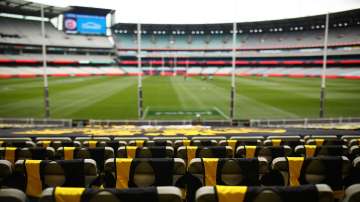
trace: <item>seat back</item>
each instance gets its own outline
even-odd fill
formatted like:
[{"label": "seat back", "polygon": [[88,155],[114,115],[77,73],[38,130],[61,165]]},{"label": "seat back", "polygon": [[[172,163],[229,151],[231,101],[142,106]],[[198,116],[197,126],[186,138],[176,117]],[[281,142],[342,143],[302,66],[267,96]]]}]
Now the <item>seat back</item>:
[{"label": "seat back", "polygon": [[[155,172],[151,166],[149,162],[152,161],[155,165],[157,161],[162,161],[162,159],[154,158],[136,158],[138,159],[133,159],[139,162],[138,163],[138,164],[133,172],[134,172],[134,178],[132,179],[137,186],[140,187],[144,187],[149,186],[153,184],[155,179],[154,172]],[[174,162],[172,173],[173,183],[174,181],[174,183],[185,174],[186,170],[185,162],[181,159],[177,158],[173,158]],[[111,173],[115,179],[115,176],[116,168],[115,159],[108,159],[105,163],[105,172],[110,173]],[[172,185],[168,185],[166,186],[170,186]]]},{"label": "seat back", "polygon": [[[195,157],[198,158],[232,158],[233,156],[233,151],[231,147],[229,146],[220,146],[218,147],[223,147],[225,150],[225,156],[219,156],[219,154],[214,151],[213,153],[212,149],[215,147],[210,146],[208,147],[199,147],[197,153]],[[187,159],[187,151],[185,146],[182,146],[177,149],[176,157],[183,159]]]},{"label": "seat back", "polygon": [[[329,173],[328,168],[323,165],[335,164],[337,161],[341,161],[341,178],[344,179],[350,175],[351,167],[351,163],[347,157],[344,156],[340,158],[336,157],[318,157],[308,158],[304,160],[310,161],[309,162],[307,167],[304,171],[305,176],[305,180],[310,184],[314,184],[321,183],[325,180],[325,174]],[[284,157],[280,157],[273,160],[272,165],[272,169],[275,170],[280,171],[283,177],[285,186],[289,184],[289,165],[288,160]],[[337,178],[339,176],[328,176],[329,178],[333,177]],[[324,160],[326,164],[323,164]]]},{"label": "seat back", "polygon": [[[137,150],[136,154],[136,158],[174,158],[174,148],[170,146],[163,147],[161,146],[147,146],[143,147],[138,147]],[[120,146],[117,152],[117,157],[122,158],[128,158],[126,146],[122,146],[121,148]],[[157,154],[153,154],[152,151],[158,149],[165,149],[165,153]],[[159,155],[161,156],[156,156]]]},{"label": "seat back", "polygon": [[[344,140],[338,139],[319,139],[324,141],[320,144],[323,145],[346,145],[346,142]],[[318,143],[317,139],[316,139],[311,138],[306,140],[305,144],[310,145],[317,145]]]},{"label": "seat back", "polygon": [[[227,159],[222,159],[223,163],[222,170],[216,170],[221,174],[220,178],[225,184],[223,185],[246,185],[244,179],[248,176],[243,175],[250,171],[241,169],[246,169],[247,165],[251,163],[244,159],[229,158]],[[204,178],[205,172],[204,165],[201,158],[194,158],[190,163],[188,167],[188,172],[192,174],[192,175],[196,177],[205,185]],[[263,158],[258,158],[259,170],[258,169],[259,177],[259,182],[263,174],[269,173],[268,162]],[[236,161],[242,161],[243,167],[240,167]],[[217,169],[220,169],[220,166],[217,166]],[[250,179],[254,181],[256,179]]]},{"label": "seat back", "polygon": [[360,184],[356,184],[349,186],[345,191],[345,196],[343,202],[356,202],[360,201]]},{"label": "seat back", "polygon": [[[143,146],[173,146],[173,143],[169,140],[147,140],[149,141],[145,141]],[[130,140],[132,141],[129,141],[128,145],[132,146],[136,146],[136,141],[134,140]]]},{"label": "seat back", "polygon": [[[156,187],[158,202],[182,202],[181,196],[181,190],[175,187],[169,186],[165,186],[161,187]],[[106,191],[110,189],[105,189],[100,192],[91,198],[91,202],[123,202],[125,201],[121,201],[111,193],[108,191]],[[132,189],[123,190],[121,191],[125,192],[129,200],[135,200],[139,202],[144,201],[138,199],[139,194],[140,194],[145,190],[134,188],[130,188]],[[54,194],[54,188],[48,188],[43,191],[42,196],[40,199],[40,202],[57,202],[53,199],[55,199]]]},{"label": "seat back", "polygon": [[9,188],[0,188],[0,201],[9,202],[27,202],[27,198],[24,192],[21,191],[21,190]]},{"label": "seat back", "polygon": [[[310,194],[307,192],[300,192],[302,191],[297,192],[292,190],[297,189],[302,187],[295,188],[291,187],[285,187],[271,187],[270,188],[264,187],[253,187],[256,189],[268,189],[263,191],[258,192],[255,196],[256,200],[254,201],[245,201],[248,202],[282,202],[285,200],[279,195],[270,189],[279,189],[283,191],[288,196],[295,193],[295,197],[299,197],[303,198],[310,197],[303,194]],[[216,192],[215,187],[208,186],[202,187],[197,191],[196,196],[196,202],[222,202],[218,200],[218,196]],[[333,197],[333,193],[330,187],[324,184],[318,184],[314,186],[318,194],[318,198],[317,202],[332,202],[334,201]],[[252,188],[248,186],[246,194],[251,192]],[[310,196],[313,196],[312,192]],[[252,195],[257,193],[253,193]]]},{"label": "seat back", "polygon": [[[261,157],[265,158],[268,162],[270,162],[275,158],[279,157],[280,156],[288,156],[292,155],[293,151],[290,146],[284,145],[282,146],[257,146],[256,149],[254,158],[255,157]],[[241,146],[237,148],[236,155],[237,158],[246,158],[246,148],[245,146]]]},{"label": "seat back", "polygon": [[[347,146],[343,145],[326,145],[322,146],[316,146],[316,148],[313,155],[316,156],[348,156],[349,153],[348,148]],[[294,151],[297,155],[311,157],[313,156],[307,156],[307,154],[306,145],[300,145],[296,147],[295,147]]]},{"label": "seat back", "polygon": [[[45,186],[53,187],[58,186],[62,186],[65,182],[65,176],[64,171],[62,167],[59,163],[59,161],[50,161],[50,162],[46,164],[42,174],[44,178],[43,182]],[[85,179],[84,180],[85,186],[89,186],[97,177],[98,176],[97,171],[97,166],[95,161],[91,159],[84,159],[84,175]],[[25,165],[24,164],[24,160],[18,160],[15,164],[15,171],[21,173],[25,175],[26,171]]]},{"label": "seat back", "polygon": [[10,162],[6,160],[0,160],[0,185],[2,184],[1,182],[8,177],[11,176],[13,170],[11,162]]},{"label": "seat back", "polygon": [[78,141],[82,143],[85,141],[91,141],[89,140],[100,141],[109,141],[112,139],[109,137],[76,137],[74,140],[74,141]]}]

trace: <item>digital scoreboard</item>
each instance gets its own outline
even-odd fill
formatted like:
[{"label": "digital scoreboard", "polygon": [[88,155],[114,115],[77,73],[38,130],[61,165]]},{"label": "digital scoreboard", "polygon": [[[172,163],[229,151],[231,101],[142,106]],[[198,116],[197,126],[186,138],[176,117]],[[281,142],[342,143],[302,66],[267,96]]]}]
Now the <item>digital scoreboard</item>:
[{"label": "digital scoreboard", "polygon": [[79,14],[73,13],[65,13],[64,16],[64,30],[66,33],[75,34],[79,34],[100,35],[106,35],[106,29],[107,31],[106,22],[106,16],[88,15]]}]

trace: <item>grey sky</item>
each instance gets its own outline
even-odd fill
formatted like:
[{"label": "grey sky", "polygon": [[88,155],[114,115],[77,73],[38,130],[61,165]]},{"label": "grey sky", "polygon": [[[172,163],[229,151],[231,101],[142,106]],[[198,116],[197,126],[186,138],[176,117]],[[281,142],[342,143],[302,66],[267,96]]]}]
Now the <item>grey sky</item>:
[{"label": "grey sky", "polygon": [[34,0],[32,1],[59,6],[66,6],[71,5],[116,9],[116,22],[151,23],[160,24],[164,23],[183,24],[212,23],[231,22],[235,21],[239,22],[268,20],[288,18],[306,16],[346,10],[360,8],[360,0]]}]

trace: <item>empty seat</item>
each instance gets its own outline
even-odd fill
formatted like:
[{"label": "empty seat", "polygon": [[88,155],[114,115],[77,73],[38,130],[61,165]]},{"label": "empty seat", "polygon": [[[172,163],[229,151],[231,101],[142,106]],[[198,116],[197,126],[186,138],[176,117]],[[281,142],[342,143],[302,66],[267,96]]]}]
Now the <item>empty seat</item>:
[{"label": "empty seat", "polygon": [[263,146],[277,146],[286,145],[292,147],[290,148],[294,148],[299,145],[303,145],[304,143],[304,141],[303,140],[294,138],[295,139],[272,139],[264,140],[263,144],[265,145]]},{"label": "empty seat", "polygon": [[38,137],[34,140],[36,140],[36,142],[43,141],[53,141],[68,142],[72,142],[72,139],[69,137]]},{"label": "empty seat", "polygon": [[55,149],[51,147],[45,147],[47,148],[39,147],[31,147],[29,148],[23,148],[18,151],[17,157],[19,157],[16,159],[25,159],[42,160],[53,160],[55,157]]},{"label": "empty seat", "polygon": [[0,138],[0,146],[3,147],[16,147],[20,148],[27,147],[35,147],[36,145],[33,141],[29,140],[27,139],[29,138]]},{"label": "empty seat", "polygon": [[349,147],[357,145],[360,145],[360,136],[359,139],[352,139],[348,141],[348,145]]},{"label": "empty seat", "polygon": [[1,186],[2,185],[4,180],[6,180],[10,175],[11,177],[12,171],[13,171],[11,162],[10,162],[6,160],[0,160],[0,188]]},{"label": "empty seat", "polygon": [[29,159],[46,160],[50,160],[54,159],[55,155],[55,152],[54,148],[50,147],[45,148],[39,147],[20,148],[12,147],[2,147],[4,148],[0,148],[0,159],[5,159],[13,163],[17,160],[22,159]]},{"label": "empty seat", "polygon": [[349,156],[351,159],[355,159],[356,157],[360,156],[360,146],[356,145],[355,146],[351,146],[349,149]]},{"label": "empty seat", "polygon": [[0,188],[0,201],[9,202],[27,202],[27,198],[25,194],[25,193],[20,190],[11,188]]},{"label": "empty seat", "polygon": [[174,156],[174,149],[173,147],[165,146],[151,146],[147,147],[146,145],[145,147],[139,146],[141,147],[135,146],[124,146],[119,148],[117,152],[117,157],[122,158],[173,158]]},{"label": "empty seat", "polygon": [[72,201],[85,202],[89,201],[94,202],[144,202],[182,202],[181,196],[181,192],[178,188],[170,186],[166,186],[162,187],[136,188],[118,190],[120,189],[105,189],[97,190],[99,189],[81,188],[66,188],[62,187],[52,188],[45,189],[41,197],[40,202],[57,202],[61,199],[67,199],[61,201]]},{"label": "empty seat", "polygon": [[[80,147],[81,145],[82,144],[78,141],[71,141],[70,137],[69,139],[65,138],[65,139],[60,138],[56,139],[51,139],[51,138],[49,139],[41,139],[36,142],[36,145],[39,147],[45,147],[43,148],[50,147],[54,147],[52,148],[56,149],[60,147]],[[69,140],[70,138],[70,142]]]},{"label": "empty seat", "polygon": [[220,146],[230,146],[234,152],[234,154],[236,150],[239,146],[252,145],[260,145],[262,144],[260,140],[258,139],[244,140],[230,139],[228,140],[221,140],[219,143]]},{"label": "empty seat", "polygon": [[165,158],[139,158],[135,159],[121,158],[114,159],[108,159],[105,164],[105,170],[106,174],[105,185],[107,187],[126,188],[131,187],[163,186],[170,186],[175,185],[178,179],[182,177],[185,174],[186,170],[185,164],[183,160],[178,158],[171,159]]},{"label": "empty seat", "polygon": [[292,150],[289,146],[283,145],[285,146],[242,146],[238,147],[236,153],[236,157],[241,158],[247,158],[262,157],[266,158],[268,162],[271,162],[274,158],[288,156],[292,155]]},{"label": "empty seat", "polygon": [[142,140],[132,140],[128,142],[128,145],[133,146],[171,146],[173,145],[171,141],[167,140],[150,140],[146,141]]},{"label": "empty seat", "polygon": [[267,139],[269,140],[273,139],[288,140],[301,140],[301,136],[295,135],[270,135],[272,136],[268,136]]},{"label": "empty seat", "polygon": [[262,136],[232,136],[230,139],[245,141],[259,140],[262,141],[264,140],[264,137]]},{"label": "empty seat", "polygon": [[360,135],[343,135],[343,137],[342,135],[340,139],[348,141],[348,142],[353,139],[360,139]]},{"label": "empty seat", "polygon": [[147,137],[115,137],[114,140],[117,141],[125,141],[127,142],[137,140],[142,140],[147,141],[150,139]]},{"label": "empty seat", "polygon": [[268,162],[263,158],[244,159],[234,158],[225,158],[221,159],[215,158],[194,158],[188,167],[188,170],[192,175],[196,177],[201,181],[203,186],[226,185],[238,185],[255,186],[260,185],[260,180],[263,174],[269,173]]},{"label": "empty seat", "polygon": [[127,143],[126,141],[112,140],[111,141],[107,141],[106,144],[107,147],[109,147],[113,148],[114,151],[117,151],[119,147],[124,146],[128,145],[127,144]]},{"label": "empty seat", "polygon": [[183,159],[187,162],[187,165],[189,165],[190,161],[195,158],[232,158],[233,156],[233,151],[231,147],[229,146],[211,146],[207,147],[189,146],[182,146],[178,148],[176,156]]},{"label": "empty seat", "polygon": [[106,141],[93,140],[86,140],[82,142],[82,146],[90,148],[103,147],[107,146]]},{"label": "empty seat", "polygon": [[295,148],[295,153],[300,156],[310,157],[317,156],[348,156],[348,150],[347,146],[341,145],[343,146],[333,145],[320,146],[312,145],[300,145]]},{"label": "empty seat", "polygon": [[222,140],[226,140],[226,137],[222,136],[198,136],[196,137],[192,137],[191,140],[214,140],[218,141]]},{"label": "empty seat", "polygon": [[33,140],[29,137],[15,137],[17,138],[9,137],[3,137],[5,138],[0,138],[0,141],[5,142],[22,142],[31,141]]},{"label": "empty seat", "polygon": [[343,202],[356,202],[360,201],[360,184],[356,184],[349,186],[345,191],[345,196]]},{"label": "empty seat", "polygon": [[90,140],[97,141],[109,141],[112,139],[109,137],[77,137],[73,140],[81,142],[88,141],[92,141]]},{"label": "empty seat", "polygon": [[317,139],[309,138],[311,139],[307,139],[305,144],[310,145],[315,145],[319,146],[326,145],[346,145],[346,142],[344,140],[338,139]]},{"label": "empty seat", "polygon": [[182,146],[217,146],[218,144],[219,143],[215,140],[209,139],[197,139],[193,140],[176,140],[174,143],[174,147],[177,148],[181,147]]},{"label": "empty seat", "polygon": [[176,140],[186,140],[187,138],[188,137],[180,136],[170,136],[166,137],[154,137],[153,140],[169,140],[173,142]]},{"label": "empty seat", "polygon": [[339,138],[335,135],[307,135],[303,137],[305,138],[304,139],[305,141],[309,139],[319,139],[334,140]]},{"label": "empty seat", "polygon": [[229,186],[209,186],[203,187],[198,190],[196,194],[196,202],[305,202],[332,202],[334,201],[331,188],[324,184],[319,184],[315,185],[310,185],[295,187],[285,187],[281,186],[273,187],[263,187]]},{"label": "empty seat", "polygon": [[15,173],[22,177],[22,181],[17,178],[17,183],[21,183],[16,187],[20,187],[25,191],[28,196],[35,197],[39,197],[43,189],[47,187],[63,186],[70,187],[88,187],[97,177],[97,169],[96,162],[91,159],[81,159],[77,160],[61,160],[55,161],[33,160],[20,160],[16,162],[15,167]]},{"label": "empty seat", "polygon": [[351,167],[351,163],[347,157],[331,157],[326,156],[322,157],[315,157],[311,158],[297,157],[281,157],[274,159],[272,165],[272,169],[280,171],[283,177],[284,183],[285,185],[296,186],[306,184],[327,184],[335,191],[339,191],[343,190],[344,183],[344,179],[348,177],[350,173]]},{"label": "empty seat", "polygon": [[99,171],[102,171],[104,168],[104,164],[107,159],[114,158],[115,154],[112,148],[110,147],[89,148],[85,148],[65,147],[60,147],[57,151],[57,156],[61,159],[67,160],[78,159],[83,159],[87,158],[88,159],[92,159],[96,161]]}]

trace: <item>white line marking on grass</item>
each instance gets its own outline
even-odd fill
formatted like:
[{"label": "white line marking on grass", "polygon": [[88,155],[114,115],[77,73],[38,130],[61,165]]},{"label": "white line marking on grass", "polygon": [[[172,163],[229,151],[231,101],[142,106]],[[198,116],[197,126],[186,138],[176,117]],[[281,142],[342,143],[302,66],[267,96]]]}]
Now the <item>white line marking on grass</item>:
[{"label": "white line marking on grass", "polygon": [[213,107],[214,110],[216,111],[222,116],[226,119],[230,120],[230,117],[228,116],[221,110],[217,107]]},{"label": "white line marking on grass", "polygon": [[142,119],[145,119],[148,113],[150,107],[148,106],[147,106],[144,111],[143,114]]}]

